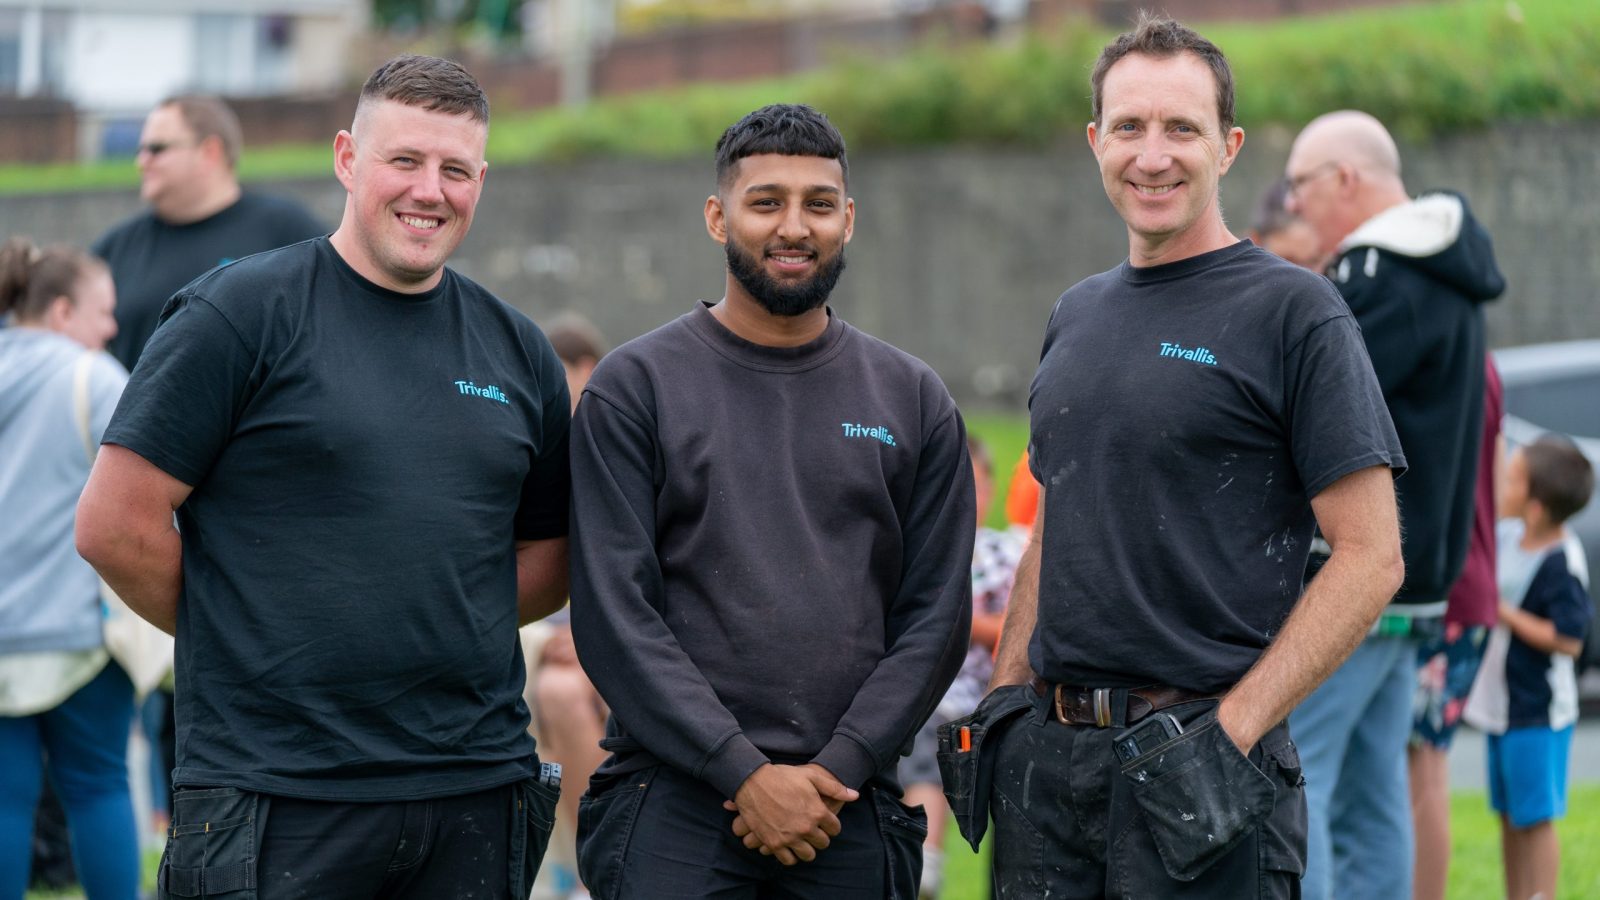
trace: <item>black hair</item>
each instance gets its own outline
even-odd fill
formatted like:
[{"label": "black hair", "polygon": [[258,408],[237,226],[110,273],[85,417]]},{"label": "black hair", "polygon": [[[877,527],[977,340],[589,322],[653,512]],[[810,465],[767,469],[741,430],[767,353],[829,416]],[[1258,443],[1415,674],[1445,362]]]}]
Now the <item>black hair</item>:
[{"label": "black hair", "polygon": [[772,104],[753,111],[728,128],[718,140],[715,151],[717,184],[721,189],[731,182],[738,161],[748,156],[766,154],[819,157],[837,160],[847,183],[848,166],[844,139],[824,114],[809,106],[798,104]]}]

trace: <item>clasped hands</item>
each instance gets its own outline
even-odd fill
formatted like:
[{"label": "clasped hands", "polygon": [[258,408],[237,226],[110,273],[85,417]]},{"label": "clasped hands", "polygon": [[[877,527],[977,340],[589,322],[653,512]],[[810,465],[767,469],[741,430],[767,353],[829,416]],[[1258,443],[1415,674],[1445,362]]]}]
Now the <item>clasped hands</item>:
[{"label": "clasped hands", "polygon": [[838,814],[845,803],[854,801],[860,796],[858,792],[845,786],[823,767],[814,763],[797,766],[766,763],[751,774],[739,788],[733,800],[724,802],[724,808],[737,814],[731,828],[746,847],[774,857],[785,866],[813,861],[819,851],[828,847],[831,839],[840,833]]}]

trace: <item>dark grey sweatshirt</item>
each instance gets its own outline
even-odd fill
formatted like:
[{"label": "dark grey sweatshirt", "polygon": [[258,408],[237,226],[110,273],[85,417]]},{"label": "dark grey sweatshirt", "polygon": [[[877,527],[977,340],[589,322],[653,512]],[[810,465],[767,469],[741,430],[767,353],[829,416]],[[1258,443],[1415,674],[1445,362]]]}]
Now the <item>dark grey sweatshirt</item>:
[{"label": "dark grey sweatshirt", "polygon": [[618,752],[608,765],[629,770],[658,759],[707,782],[729,797],[764,762],[818,762],[852,788],[891,768],[956,674],[967,647],[970,622],[970,564],[975,518],[972,475],[961,418],[942,383],[926,364],[831,317],[824,335],[800,348],[770,348],[743,341],[697,304],[692,312],[606,355],[585,391],[572,428],[572,627],[581,662],[613,712],[606,746]]}]

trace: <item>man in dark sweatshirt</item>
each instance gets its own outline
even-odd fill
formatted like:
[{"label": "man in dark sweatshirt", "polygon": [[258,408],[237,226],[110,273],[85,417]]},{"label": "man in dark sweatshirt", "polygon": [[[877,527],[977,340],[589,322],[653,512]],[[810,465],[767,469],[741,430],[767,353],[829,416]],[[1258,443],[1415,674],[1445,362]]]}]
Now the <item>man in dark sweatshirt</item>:
[{"label": "man in dark sweatshirt", "polygon": [[1356,317],[1410,468],[1396,486],[1404,529],[1405,583],[1367,641],[1291,717],[1306,773],[1310,834],[1304,897],[1411,897],[1414,846],[1404,751],[1411,727],[1419,641],[1441,629],[1447,596],[1462,568],[1468,547],[1483,411],[1485,344],[1482,305],[1505,290],[1486,232],[1457,193],[1429,193],[1412,200],[1401,181],[1398,148],[1382,124],[1365,112],[1341,111],[1318,117],[1298,135],[1287,164],[1288,207],[1315,227],[1333,261],[1328,272]]},{"label": "man in dark sweatshirt", "polygon": [[843,140],[826,118],[806,106],[768,106],[730,127],[716,145],[717,192],[705,201],[706,229],[727,251],[726,295],[612,352],[597,366],[572,431],[573,479],[572,628],[580,660],[612,711],[604,746],[613,753],[593,778],[579,816],[579,873],[594,895],[615,898],[786,897],[852,898],[915,897],[925,817],[899,800],[895,763],[958,671],[968,642],[974,501],[963,422],[942,382],[924,363],[847,325],[827,306],[854,226]]}]

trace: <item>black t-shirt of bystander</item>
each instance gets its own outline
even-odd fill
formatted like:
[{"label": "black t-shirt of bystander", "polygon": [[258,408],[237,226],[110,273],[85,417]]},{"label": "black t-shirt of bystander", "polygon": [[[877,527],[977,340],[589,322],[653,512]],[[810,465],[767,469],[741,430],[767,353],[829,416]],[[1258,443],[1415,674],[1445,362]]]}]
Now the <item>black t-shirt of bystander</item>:
[{"label": "black t-shirt of bystander", "polygon": [[216,270],[176,294],[129,384],[104,440],[130,449],[195,489],[179,511],[184,581],[177,626],[177,784],[229,785],[281,795],[345,801],[388,801],[465,793],[516,780],[531,771],[522,657],[518,645],[514,541],[559,537],[567,532],[569,401],[559,360],[529,319],[448,269],[436,289],[415,296],[384,290],[356,274],[323,238],[258,255]]},{"label": "black t-shirt of bystander", "polygon": [[151,335],[166,302],[179,289],[212,268],[246,256],[295,243],[326,233],[326,228],[300,206],[289,199],[246,192],[234,203],[204,220],[178,225],[164,223],[148,209],[112,228],[93,243],[92,252],[109,262],[116,290],[118,332],[106,349],[131,371]]},{"label": "black t-shirt of bystander", "polygon": [[1221,691],[1236,682],[1268,646],[1301,594],[1307,554],[1315,523],[1309,500],[1343,475],[1377,464],[1404,470],[1403,456],[1356,325],[1331,282],[1280,260],[1247,242],[1159,267],[1123,266],[1087,279],[1064,293],[1053,310],[1031,396],[1031,467],[1046,489],[1038,623],[1030,648],[1031,666],[1048,681],[1090,686],[1165,684],[1197,691]]}]

